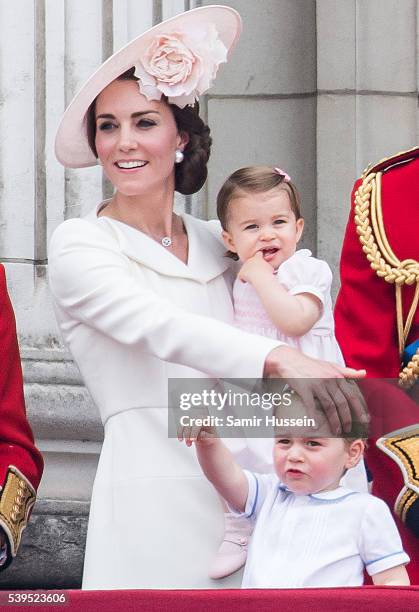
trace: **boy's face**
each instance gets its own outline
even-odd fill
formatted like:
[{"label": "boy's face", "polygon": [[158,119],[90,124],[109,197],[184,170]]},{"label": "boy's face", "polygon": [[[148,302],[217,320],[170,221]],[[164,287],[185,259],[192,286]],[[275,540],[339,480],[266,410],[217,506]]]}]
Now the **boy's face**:
[{"label": "boy's face", "polygon": [[258,251],[262,252],[264,259],[275,269],[294,254],[298,242],[301,236],[304,224],[303,219],[296,220],[295,215],[291,208],[289,194],[283,189],[275,188],[267,192],[252,194],[244,193],[230,202],[228,216],[228,231],[223,231],[223,237],[226,247],[231,251],[238,254],[239,258],[243,262],[254,256]]},{"label": "boy's face", "polygon": [[298,438],[276,437],[273,454],[275,470],[281,482],[293,492],[299,495],[305,495],[335,489],[338,485],[346,469],[353,467],[358,463],[362,455],[364,444],[360,439],[348,442],[340,438]]}]

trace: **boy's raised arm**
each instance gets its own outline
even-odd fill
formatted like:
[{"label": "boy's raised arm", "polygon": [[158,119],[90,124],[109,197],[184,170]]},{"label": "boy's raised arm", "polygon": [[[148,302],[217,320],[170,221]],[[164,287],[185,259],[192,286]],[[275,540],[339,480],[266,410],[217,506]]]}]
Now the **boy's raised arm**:
[{"label": "boy's raised arm", "polygon": [[240,512],[244,512],[248,495],[248,481],[241,467],[235,462],[231,453],[219,438],[213,437],[205,431],[202,430],[195,441],[197,456],[202,469],[207,478],[214,486],[220,494],[232,508]]}]

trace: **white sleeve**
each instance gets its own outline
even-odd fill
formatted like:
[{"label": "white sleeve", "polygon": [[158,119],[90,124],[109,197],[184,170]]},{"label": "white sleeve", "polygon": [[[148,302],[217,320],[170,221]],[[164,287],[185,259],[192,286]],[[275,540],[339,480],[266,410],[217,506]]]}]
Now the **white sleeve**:
[{"label": "white sleeve", "polygon": [[283,343],[274,340],[243,332],[230,325],[211,318],[190,313],[175,306],[171,301],[161,297],[151,290],[140,286],[127,263],[127,259],[112,239],[100,228],[84,220],[74,219],[64,223],[55,231],[50,244],[49,270],[50,288],[57,304],[73,319],[84,323],[122,344],[139,345],[143,351],[164,360],[197,369],[217,378],[262,377],[265,358],[269,352]]},{"label": "white sleeve", "polygon": [[248,482],[248,494],[244,512],[239,512],[229,505],[228,506],[229,510],[235,515],[254,519],[258,516],[259,512],[268,493],[272,486],[273,481],[277,481],[276,475],[272,474],[260,474],[252,472],[248,470],[243,470]]},{"label": "white sleeve", "polygon": [[368,496],[368,500],[362,521],[360,537],[360,554],[369,575],[373,575],[391,568],[408,563],[410,561],[409,557],[403,550],[401,539],[394,520],[388,507],[383,500],[372,496]]},{"label": "white sleeve", "polygon": [[324,306],[325,300],[325,296],[329,294],[332,281],[332,273],[328,264],[324,261],[308,256],[294,256],[288,261],[284,262],[278,272],[278,279],[287,289],[291,295],[297,295],[303,293],[309,293],[315,295],[321,302]]}]

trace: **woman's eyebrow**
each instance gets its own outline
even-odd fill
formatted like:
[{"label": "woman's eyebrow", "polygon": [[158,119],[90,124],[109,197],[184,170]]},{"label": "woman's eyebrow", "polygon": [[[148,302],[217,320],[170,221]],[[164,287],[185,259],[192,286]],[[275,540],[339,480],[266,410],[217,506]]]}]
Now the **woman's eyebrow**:
[{"label": "woman's eyebrow", "polygon": [[[135,118],[143,115],[152,113],[159,114],[159,112],[155,110],[149,110],[137,112],[131,114],[131,118]],[[101,114],[96,116],[96,120],[99,119],[115,119],[116,117],[112,114],[106,113]]]},{"label": "woman's eyebrow", "polygon": [[131,115],[132,118],[136,117],[151,113],[160,114],[159,111],[153,110],[152,109],[148,110],[139,112],[136,112]]},{"label": "woman's eyebrow", "polygon": [[103,118],[104,119],[115,119],[115,116],[111,114],[101,114],[96,116],[96,120],[99,119]]}]

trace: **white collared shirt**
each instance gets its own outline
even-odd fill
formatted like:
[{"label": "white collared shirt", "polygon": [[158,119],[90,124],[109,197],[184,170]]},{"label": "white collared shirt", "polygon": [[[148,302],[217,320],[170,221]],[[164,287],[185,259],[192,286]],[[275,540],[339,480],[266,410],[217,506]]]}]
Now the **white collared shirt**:
[{"label": "white collared shirt", "polygon": [[334,490],[308,495],[295,495],[279,482],[276,474],[262,475],[245,471],[249,485],[249,492],[244,515],[256,518],[256,524],[250,546],[242,584],[243,588],[287,588],[353,586],[362,586],[364,566],[370,575],[409,562],[409,556],[403,551],[401,540],[389,509],[383,501],[369,494],[356,492],[341,486]]}]

